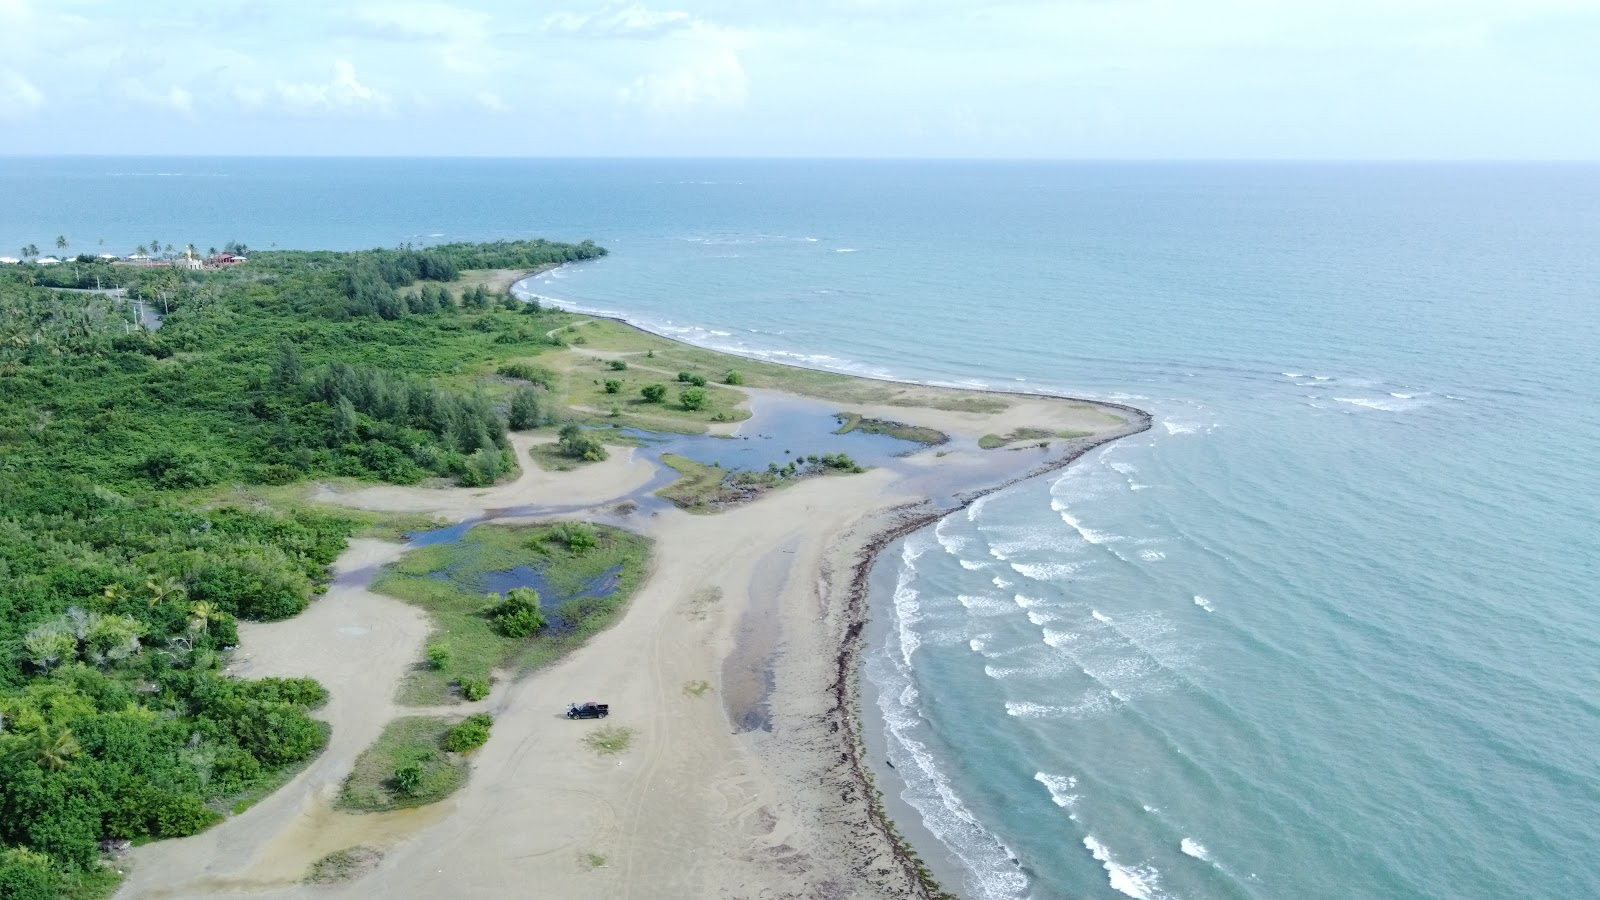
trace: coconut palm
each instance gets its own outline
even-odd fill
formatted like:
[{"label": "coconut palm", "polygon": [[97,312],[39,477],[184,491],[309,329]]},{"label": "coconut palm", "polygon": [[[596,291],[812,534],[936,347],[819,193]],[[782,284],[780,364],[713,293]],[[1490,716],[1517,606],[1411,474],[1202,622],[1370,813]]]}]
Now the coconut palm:
[{"label": "coconut palm", "polygon": [[112,584],[105,587],[103,593],[103,597],[109,601],[115,602],[126,598],[128,595],[127,589],[120,584]]},{"label": "coconut palm", "polygon": [[191,605],[190,609],[191,617],[189,622],[191,630],[204,634],[208,633],[210,624],[220,619],[223,614],[221,610],[214,605],[206,601],[199,601]]},{"label": "coconut palm", "polygon": [[63,251],[67,249],[70,243],[64,235],[58,235],[55,241],[55,247],[59,250]]},{"label": "coconut palm", "polygon": [[65,728],[53,734],[45,730],[35,731],[32,742],[32,750],[36,760],[42,767],[55,771],[66,769],[73,758],[81,751],[81,747],[70,729]]},{"label": "coconut palm", "polygon": [[169,576],[158,581],[154,578],[148,579],[145,586],[151,597],[149,604],[152,607],[158,606],[169,598],[182,598],[187,596],[187,590],[184,584],[177,579]]}]

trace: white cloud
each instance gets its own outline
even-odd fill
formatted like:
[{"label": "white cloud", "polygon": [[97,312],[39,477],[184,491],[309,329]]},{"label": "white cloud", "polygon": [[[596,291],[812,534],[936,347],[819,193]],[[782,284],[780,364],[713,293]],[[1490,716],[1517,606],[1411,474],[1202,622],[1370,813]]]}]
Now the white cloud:
[{"label": "white cloud", "polygon": [[735,107],[743,104],[748,94],[748,78],[737,54],[730,49],[723,49],[694,64],[671,71],[642,76],[619,92],[619,99],[626,104],[637,104],[656,112],[671,112],[696,107]]},{"label": "white cloud", "polygon": [[19,73],[8,69],[0,69],[0,116],[15,116],[41,107],[45,100],[43,93],[30,81]]},{"label": "white cloud", "polygon": [[656,11],[639,4],[620,5],[615,4],[592,13],[558,12],[545,17],[541,27],[545,32],[583,37],[649,37],[668,33],[695,25],[694,17],[685,11]]},{"label": "white cloud", "polygon": [[479,104],[488,111],[499,113],[508,112],[510,108],[497,93],[489,91],[482,91],[477,94],[476,99]]},{"label": "white cloud", "polygon": [[140,78],[128,77],[120,80],[118,87],[120,94],[129,101],[160,108],[166,108],[188,115],[194,114],[193,93],[186,88],[176,85],[170,85],[164,89],[152,87]]},{"label": "white cloud", "polygon": [[334,64],[333,79],[324,83],[294,83],[278,82],[275,89],[276,96],[287,109],[299,112],[312,112],[369,108],[387,112],[391,104],[388,95],[361,82],[357,76],[354,64],[347,60],[337,60]]},{"label": "white cloud", "polygon": [[375,36],[396,40],[419,41],[479,41],[487,34],[489,17],[486,13],[445,4],[431,3],[400,3],[378,6],[366,6],[355,12],[354,18],[364,32]]}]

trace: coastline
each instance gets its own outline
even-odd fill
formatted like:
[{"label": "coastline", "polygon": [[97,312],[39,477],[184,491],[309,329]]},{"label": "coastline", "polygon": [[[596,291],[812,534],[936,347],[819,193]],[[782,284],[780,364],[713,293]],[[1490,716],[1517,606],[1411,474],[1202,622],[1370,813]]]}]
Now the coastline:
[{"label": "coastline", "polygon": [[[1094,449],[1149,430],[1155,421],[1148,411],[1123,403],[1060,394],[956,386],[778,362],[733,350],[703,347],[707,351],[770,365],[817,371],[886,384],[938,388],[1003,398],[1043,398],[1071,403],[1086,403],[1118,410],[1127,416],[1124,428],[1076,441],[1065,454],[1000,483],[959,494],[957,504],[926,511],[931,498],[874,513],[884,520],[850,552],[854,557],[846,589],[835,601],[824,600],[824,608],[842,619],[842,628],[835,626],[837,649],[832,659],[827,726],[837,737],[849,774],[849,786],[867,801],[868,819],[921,900],[951,900],[955,897],[923,859],[931,851],[949,852],[947,847],[920,847],[903,833],[888,810],[884,790],[868,751],[867,729],[887,730],[880,715],[863,707],[862,674],[868,620],[872,619],[872,574],[883,551],[893,543],[970,507],[974,502],[1025,481],[1066,468]],[[560,307],[574,314],[612,321],[675,343],[702,346],[629,319],[626,315]],[[514,279],[509,289],[517,296],[557,302],[552,298],[518,290],[524,283],[547,269]],[[918,822],[915,829],[934,841],[939,841]],[[894,786],[904,786],[898,777],[890,776]]]},{"label": "coastline", "polygon": [[[505,895],[507,886],[535,878],[554,895],[581,897],[871,898],[947,896],[888,814],[862,740],[871,723],[860,707],[860,666],[873,566],[886,545],[1000,490],[1068,465],[1096,446],[1149,428],[1150,416],[1126,405],[1028,393],[952,388],[874,378],[903,390],[860,392],[845,402],[751,386],[745,404],[752,409],[804,409],[826,421],[840,405],[942,431],[955,440],[859,474],[809,479],[714,515],[691,515],[657,500],[635,515],[615,513],[619,501],[647,496],[659,473],[645,453],[632,448],[573,472],[550,472],[527,463],[518,479],[482,489],[376,485],[341,492],[313,487],[307,499],[383,512],[426,513],[453,521],[516,523],[581,517],[623,525],[658,543],[651,573],[617,622],[558,663],[521,677],[506,671],[486,701],[449,707],[496,715],[494,738],[473,754],[469,782],[447,802],[399,814],[355,815],[329,806],[354,757],[392,717],[417,712],[393,699],[398,678],[421,657],[429,626],[415,608],[367,589],[380,561],[398,557],[407,547],[378,541],[355,543],[336,566],[351,575],[299,617],[251,627],[252,674],[312,673],[334,693],[327,711],[339,745],[254,809],[199,835],[141,847],[120,896],[203,897],[223,892],[275,897]],[[740,647],[739,627],[753,611],[773,618],[772,644],[755,661],[769,675],[768,720],[752,730],[738,728],[724,664]],[[612,703],[612,722],[638,731],[635,746],[619,758],[598,757],[581,746],[586,726],[556,721],[555,706],[586,696]],[[386,851],[376,868],[349,884],[307,887],[299,877],[315,859],[359,845]],[[979,449],[980,434],[1037,425],[1092,435],[1014,451]],[[662,342],[664,357],[700,348],[609,317]],[[546,436],[514,436],[520,459]],[[1007,401],[984,406],[954,402],[980,394]],[[712,680],[719,686],[709,698],[686,687]],[[803,381],[804,367],[763,362]],[[606,350],[592,344],[566,360]],[[835,385],[865,379],[840,374]]]}]

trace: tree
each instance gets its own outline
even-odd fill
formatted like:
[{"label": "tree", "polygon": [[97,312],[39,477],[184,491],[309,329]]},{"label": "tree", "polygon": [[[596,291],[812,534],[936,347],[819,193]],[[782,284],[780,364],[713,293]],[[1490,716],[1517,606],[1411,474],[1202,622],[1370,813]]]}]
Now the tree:
[{"label": "tree", "polygon": [[302,369],[300,357],[297,349],[293,343],[286,340],[280,343],[278,349],[278,357],[274,364],[273,371],[273,380],[278,387],[285,388],[297,386],[300,382],[302,375]]},{"label": "tree", "polygon": [[181,598],[187,596],[187,590],[183,583],[175,578],[169,576],[163,578],[159,581],[153,578],[147,579],[145,586],[151,597],[149,604],[152,608],[158,606],[170,598]]},{"label": "tree", "polygon": [[540,400],[537,393],[530,389],[522,389],[513,396],[508,415],[508,426],[514,430],[524,430],[537,427],[541,420]]},{"label": "tree", "polygon": [[32,630],[24,637],[23,642],[26,657],[31,664],[42,671],[47,671],[66,659],[75,658],[77,649],[77,638],[64,627],[56,623],[48,623]]},{"label": "tree", "polygon": [[64,728],[53,732],[43,729],[34,732],[30,740],[32,754],[41,767],[53,771],[65,770],[82,749],[70,728]]},{"label": "tree", "polygon": [[607,379],[604,383],[604,389],[607,394],[616,394],[620,393],[622,386],[622,381],[614,379]]},{"label": "tree", "polygon": [[145,244],[140,244],[135,248],[135,253],[140,256],[148,256],[149,252],[148,248]]},{"label": "tree", "polygon": [[628,364],[626,361],[619,359],[614,359],[608,362],[609,368],[615,371],[623,371],[628,368]]},{"label": "tree", "polygon": [[708,404],[708,395],[704,388],[696,386],[684,389],[680,394],[680,400],[682,407],[686,410],[694,411],[703,410]]},{"label": "tree", "polygon": [[645,401],[651,403],[659,403],[663,401],[667,394],[667,389],[666,385],[658,383],[652,383],[641,388],[641,393]]},{"label": "tree", "polygon": [[485,743],[489,737],[493,718],[487,714],[481,713],[470,716],[450,729],[445,735],[442,745],[445,750],[457,753],[469,752]]},{"label": "tree", "polygon": [[569,423],[559,431],[558,448],[563,455],[573,458],[588,461],[602,461],[609,457],[603,445],[578,425]]},{"label": "tree", "polygon": [[59,250],[63,251],[67,249],[69,245],[67,238],[63,235],[58,235],[55,241],[55,247]]},{"label": "tree", "polygon": [[158,256],[161,252],[161,242],[158,240],[152,240],[149,245],[150,250],[149,251],[151,256]]},{"label": "tree", "polygon": [[221,619],[225,614],[212,603],[201,601],[190,605],[190,613],[189,626],[191,630],[203,634],[208,634],[212,623]]},{"label": "tree", "polygon": [[34,244],[29,244],[20,249],[20,254],[25,260],[39,256],[38,248]]},{"label": "tree", "polygon": [[742,385],[745,383],[743,375],[737,370],[729,370],[724,377],[724,382],[729,385]]},{"label": "tree", "polygon": [[529,588],[512,588],[503,599],[496,593],[487,594],[486,599],[491,602],[484,613],[500,632],[509,638],[520,639],[532,634],[545,625],[546,621],[540,609],[540,596],[536,590]]}]

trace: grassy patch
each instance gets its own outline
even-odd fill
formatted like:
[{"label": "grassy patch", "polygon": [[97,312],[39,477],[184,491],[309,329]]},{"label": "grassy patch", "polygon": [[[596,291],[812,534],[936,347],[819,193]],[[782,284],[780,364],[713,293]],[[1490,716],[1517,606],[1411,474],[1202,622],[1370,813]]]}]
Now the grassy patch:
[{"label": "grassy patch", "polygon": [[[595,548],[574,553],[561,540],[556,525],[518,526],[481,525],[470,530],[459,543],[415,549],[380,574],[373,588],[425,609],[436,624],[427,644],[448,646],[448,661],[440,668],[421,665],[408,676],[399,693],[402,704],[431,704],[451,701],[452,685],[471,678],[487,678],[495,668],[510,665],[523,670],[540,666],[559,658],[611,624],[642,581],[648,569],[650,546],[648,539],[612,527],[594,526]],[[552,623],[524,639],[512,639],[500,633],[482,613],[487,603],[484,592],[472,586],[488,575],[527,566],[544,581],[543,610]],[[616,589],[605,596],[586,596],[601,582]]]},{"label": "grassy patch", "polygon": [[743,499],[743,493],[734,489],[727,483],[731,472],[722,468],[708,465],[674,454],[662,454],[661,461],[681,474],[679,479],[657,491],[657,495],[690,512],[701,513],[715,512],[720,507]]},{"label": "grassy patch", "polygon": [[[64,875],[58,889],[58,897],[62,900],[102,900],[113,895],[122,882],[123,874],[102,864],[101,866],[72,874]],[[116,863],[125,867],[126,863]]]},{"label": "grassy patch", "polygon": [[304,879],[308,884],[331,884],[354,880],[374,869],[384,856],[380,850],[366,846],[357,846],[329,854],[313,863]]},{"label": "grassy patch", "polygon": [[604,868],[607,864],[607,858],[602,854],[590,852],[580,853],[579,859],[581,864],[590,869]]},{"label": "grassy patch", "polygon": [[697,591],[690,597],[685,611],[687,616],[696,621],[702,621],[706,619],[714,608],[721,602],[723,595],[721,589],[716,587],[706,587]]},{"label": "grassy patch", "polygon": [[601,726],[584,735],[583,742],[588,748],[601,755],[611,755],[626,751],[637,735],[636,729],[623,726]]},{"label": "grassy patch", "polygon": [[[359,756],[351,773],[346,779],[337,798],[337,806],[361,812],[375,812],[430,804],[445,798],[466,782],[467,770],[465,762],[444,751],[442,741],[456,720],[443,717],[403,717],[390,722],[374,744]],[[421,773],[415,785],[402,789],[395,775],[406,766],[420,766]]]},{"label": "grassy patch", "polygon": [[697,698],[703,696],[712,689],[712,685],[708,681],[702,680],[693,680],[683,684],[683,691],[686,695]]},{"label": "grassy patch", "polygon": [[979,447],[985,449],[997,449],[1013,443],[1028,441],[1046,440],[1055,437],[1070,438],[1088,436],[1089,432],[1057,432],[1046,429],[1030,427],[1020,427],[1005,435],[985,434],[979,440]]},{"label": "grassy patch", "polygon": [[935,429],[886,420],[862,417],[859,413],[848,412],[837,414],[842,426],[834,432],[838,434],[844,434],[856,431],[885,435],[907,441],[932,446],[943,444],[949,440],[949,436]]}]

